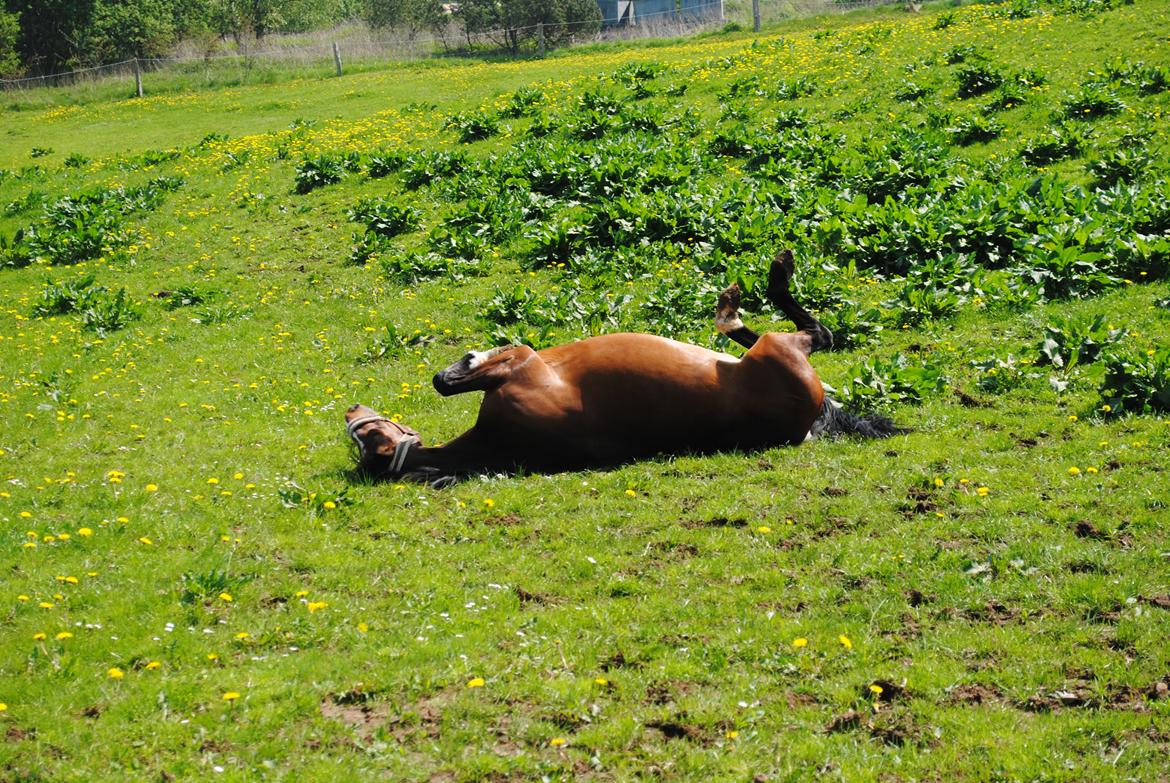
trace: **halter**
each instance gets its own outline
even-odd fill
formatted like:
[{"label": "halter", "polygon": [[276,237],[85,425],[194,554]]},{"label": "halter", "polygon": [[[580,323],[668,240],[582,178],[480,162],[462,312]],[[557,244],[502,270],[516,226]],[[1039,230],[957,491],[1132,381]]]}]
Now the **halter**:
[{"label": "halter", "polygon": [[420,438],[414,435],[405,434],[406,430],[389,418],[379,415],[372,415],[355,419],[347,424],[347,431],[352,440],[357,444],[359,451],[359,461],[365,461],[365,444],[356,434],[357,429],[363,425],[378,421],[385,422],[395,427],[406,435],[397,444],[388,471],[394,477],[400,476],[409,451],[412,447],[421,443]]}]

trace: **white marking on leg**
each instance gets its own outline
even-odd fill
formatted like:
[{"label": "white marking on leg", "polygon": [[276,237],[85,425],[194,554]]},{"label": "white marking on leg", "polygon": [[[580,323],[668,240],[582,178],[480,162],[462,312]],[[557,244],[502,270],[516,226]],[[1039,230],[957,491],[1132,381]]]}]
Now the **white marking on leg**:
[{"label": "white marking on leg", "polygon": [[727,315],[721,312],[716,314],[715,324],[718,331],[723,334],[728,334],[744,327],[744,325],[737,313]]}]

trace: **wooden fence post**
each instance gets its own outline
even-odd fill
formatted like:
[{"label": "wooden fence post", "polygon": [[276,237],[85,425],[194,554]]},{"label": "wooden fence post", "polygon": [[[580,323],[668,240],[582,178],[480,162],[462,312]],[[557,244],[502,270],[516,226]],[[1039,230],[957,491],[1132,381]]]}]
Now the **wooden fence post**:
[{"label": "wooden fence post", "polygon": [[761,28],[761,19],[760,0],[752,0],[753,20],[753,30],[756,32],[760,32]]},{"label": "wooden fence post", "polygon": [[134,72],[136,88],[136,94],[139,98],[143,97],[143,89],[141,68],[139,59],[135,56],[134,61]]},{"label": "wooden fence post", "polygon": [[332,44],[333,54],[337,77],[343,74],[341,55],[339,45],[335,40]]},{"label": "wooden fence post", "polygon": [[546,55],[546,46],[543,22],[538,22],[537,27],[537,34],[538,56],[543,59]]}]

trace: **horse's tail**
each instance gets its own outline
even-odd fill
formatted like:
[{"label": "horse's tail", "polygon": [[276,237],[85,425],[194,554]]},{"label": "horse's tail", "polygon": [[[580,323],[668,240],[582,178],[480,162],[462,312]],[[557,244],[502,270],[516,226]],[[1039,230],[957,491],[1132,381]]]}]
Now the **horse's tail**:
[{"label": "horse's tail", "polygon": [[826,396],[823,403],[820,416],[815,420],[810,434],[814,437],[822,435],[856,435],[868,438],[885,438],[909,432],[908,428],[899,427],[889,418],[876,414],[865,416],[856,416],[841,409],[840,404]]}]

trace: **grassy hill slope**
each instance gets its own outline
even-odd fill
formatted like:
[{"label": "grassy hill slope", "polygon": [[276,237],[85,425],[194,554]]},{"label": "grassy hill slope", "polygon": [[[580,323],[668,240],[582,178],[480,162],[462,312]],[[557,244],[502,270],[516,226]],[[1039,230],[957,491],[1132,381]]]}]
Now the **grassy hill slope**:
[{"label": "grassy hill slope", "polygon": [[[0,139],[0,544],[6,553],[0,650],[0,777],[13,780],[192,779],[598,780],[901,779],[1014,780],[1157,779],[1170,746],[1170,580],[1165,410],[1170,407],[1170,193],[1165,115],[1170,104],[1170,5],[1161,0],[1080,15],[1022,4],[827,19],[821,26],[566,53],[537,63],[409,65],[339,78],[101,102],[12,103]],[[343,434],[342,411],[360,400],[442,442],[472,424],[476,397],[438,398],[428,379],[468,349],[519,339],[541,346],[603,331],[647,330],[725,349],[711,325],[715,291],[739,279],[757,328],[790,328],[760,300],[763,270],[778,248],[796,248],[800,295],[835,331],[839,350],[814,357],[821,376],[855,410],[883,409],[915,432],[886,442],[824,441],[748,454],[663,458],[602,472],[472,479],[449,489],[357,482]]]}]

